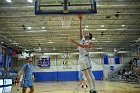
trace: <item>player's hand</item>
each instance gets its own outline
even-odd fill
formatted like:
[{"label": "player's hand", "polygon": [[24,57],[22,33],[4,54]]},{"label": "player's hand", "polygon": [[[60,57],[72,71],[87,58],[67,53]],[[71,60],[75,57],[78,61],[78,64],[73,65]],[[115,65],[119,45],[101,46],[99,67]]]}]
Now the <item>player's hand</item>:
[{"label": "player's hand", "polygon": [[20,77],[18,75],[17,80],[18,84],[20,81]]},{"label": "player's hand", "polygon": [[32,77],[32,81],[35,81],[35,77],[33,75]]}]

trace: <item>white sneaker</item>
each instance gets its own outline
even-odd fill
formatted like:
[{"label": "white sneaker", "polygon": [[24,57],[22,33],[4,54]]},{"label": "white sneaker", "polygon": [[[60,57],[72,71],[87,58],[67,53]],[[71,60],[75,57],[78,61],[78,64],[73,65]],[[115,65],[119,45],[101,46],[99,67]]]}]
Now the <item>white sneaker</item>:
[{"label": "white sneaker", "polygon": [[84,88],[87,88],[89,86],[85,85]]}]

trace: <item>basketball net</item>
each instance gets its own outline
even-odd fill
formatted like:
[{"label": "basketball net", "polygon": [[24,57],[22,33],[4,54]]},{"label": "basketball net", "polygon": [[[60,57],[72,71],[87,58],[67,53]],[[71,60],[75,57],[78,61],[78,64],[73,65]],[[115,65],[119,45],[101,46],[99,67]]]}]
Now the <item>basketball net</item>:
[{"label": "basketball net", "polygon": [[62,28],[65,29],[69,29],[70,27],[71,22],[72,18],[71,16],[65,15],[63,16],[61,16],[60,19],[62,24]]}]

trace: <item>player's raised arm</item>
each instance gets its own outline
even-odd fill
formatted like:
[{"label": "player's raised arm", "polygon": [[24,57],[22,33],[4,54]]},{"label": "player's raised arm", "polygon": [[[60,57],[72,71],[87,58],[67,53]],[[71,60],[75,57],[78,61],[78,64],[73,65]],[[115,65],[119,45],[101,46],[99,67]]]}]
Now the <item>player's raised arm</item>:
[{"label": "player's raised arm", "polygon": [[78,17],[80,21],[80,29],[79,27],[80,31],[80,41],[83,37],[82,26],[82,20],[83,16],[80,14],[79,13]]}]

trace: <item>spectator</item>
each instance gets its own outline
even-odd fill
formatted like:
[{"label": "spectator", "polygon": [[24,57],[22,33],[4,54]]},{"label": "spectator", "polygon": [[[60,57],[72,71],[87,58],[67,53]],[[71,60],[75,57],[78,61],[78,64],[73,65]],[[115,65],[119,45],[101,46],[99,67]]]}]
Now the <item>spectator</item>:
[{"label": "spectator", "polygon": [[138,55],[138,58],[136,66],[135,65],[133,69],[136,74],[138,78],[138,82],[140,82],[140,52]]}]

